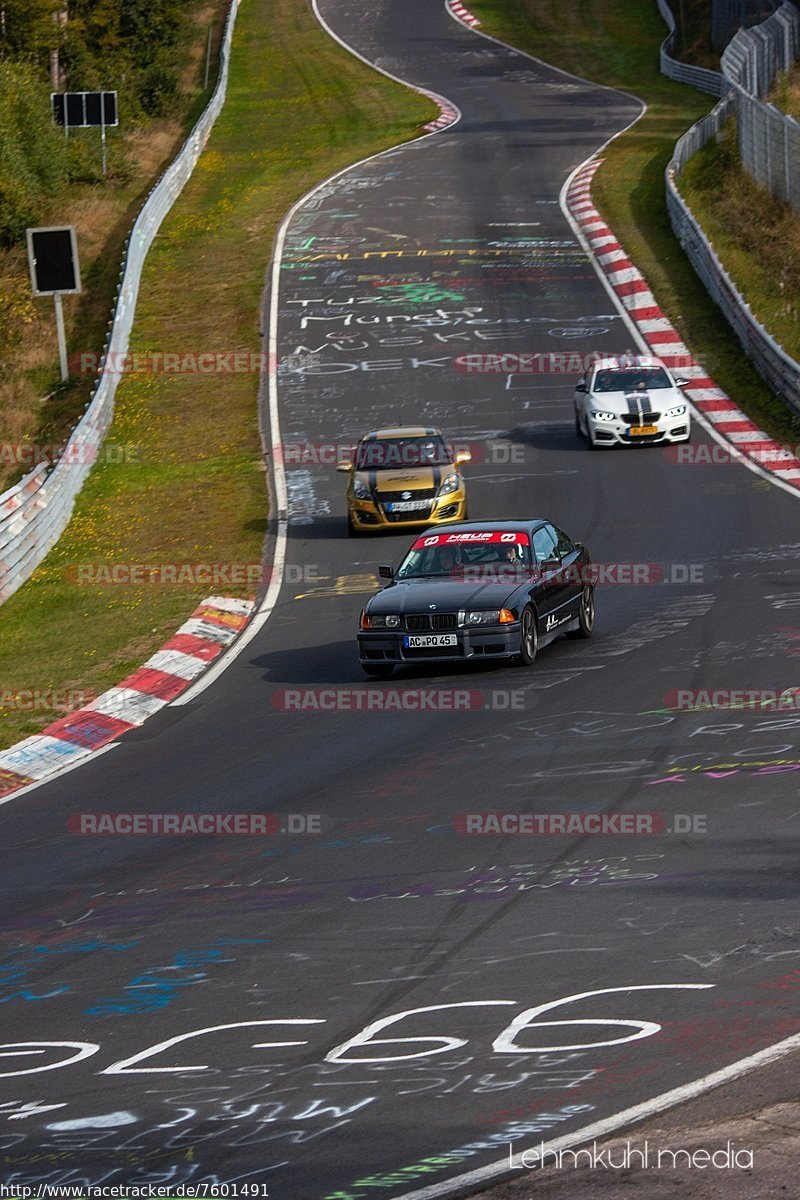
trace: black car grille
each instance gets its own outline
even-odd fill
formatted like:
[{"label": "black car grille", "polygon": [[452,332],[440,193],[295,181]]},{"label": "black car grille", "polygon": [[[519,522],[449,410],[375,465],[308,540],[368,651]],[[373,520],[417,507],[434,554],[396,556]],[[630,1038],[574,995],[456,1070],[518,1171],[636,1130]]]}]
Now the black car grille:
[{"label": "black car grille", "polygon": [[393,522],[426,521],[430,515],[430,507],[418,509],[409,511],[391,512],[385,512],[386,521]]},{"label": "black car grille", "polygon": [[436,495],[436,488],[421,489],[407,490],[403,492],[390,492],[378,491],[376,494],[380,503],[393,503],[411,500],[433,500]]},{"label": "black car grille", "polygon": [[421,615],[408,615],[405,619],[406,629],[410,632],[434,632],[452,631],[458,628],[456,614],[423,614]]},{"label": "black car grille", "polygon": [[621,420],[631,425],[648,424],[659,421],[661,414],[658,412],[643,412],[641,415],[637,414],[621,414]]}]

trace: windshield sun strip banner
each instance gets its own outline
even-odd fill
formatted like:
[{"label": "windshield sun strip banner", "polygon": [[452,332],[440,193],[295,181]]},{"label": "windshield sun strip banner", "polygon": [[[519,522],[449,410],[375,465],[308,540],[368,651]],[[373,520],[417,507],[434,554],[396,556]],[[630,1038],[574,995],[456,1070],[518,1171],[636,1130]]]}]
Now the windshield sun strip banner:
[{"label": "windshield sun strip banner", "polygon": [[528,546],[530,544],[528,535],[524,532],[508,531],[466,531],[459,533],[450,533],[444,532],[436,534],[425,535],[417,539],[412,549],[417,550],[436,546],[470,544],[488,544],[497,543]]}]

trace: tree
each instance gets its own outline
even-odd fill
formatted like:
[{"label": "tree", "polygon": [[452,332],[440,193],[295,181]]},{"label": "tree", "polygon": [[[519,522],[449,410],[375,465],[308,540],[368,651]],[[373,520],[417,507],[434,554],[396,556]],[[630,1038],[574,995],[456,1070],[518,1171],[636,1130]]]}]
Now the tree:
[{"label": "tree", "polygon": [[26,226],[35,223],[43,205],[66,179],[66,148],[64,139],[54,126],[51,118],[47,86],[34,66],[22,62],[0,61],[0,241],[10,243],[23,237]]},{"label": "tree", "polygon": [[66,6],[61,0],[0,0],[0,57],[32,57],[42,68],[48,63],[51,52],[58,47],[60,40],[60,30],[54,17]]}]

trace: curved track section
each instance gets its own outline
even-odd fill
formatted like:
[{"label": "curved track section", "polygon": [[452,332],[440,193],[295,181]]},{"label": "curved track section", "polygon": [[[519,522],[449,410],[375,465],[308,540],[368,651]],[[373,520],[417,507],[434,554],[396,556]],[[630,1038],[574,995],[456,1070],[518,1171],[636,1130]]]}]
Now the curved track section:
[{"label": "curved track section", "polygon": [[[453,360],[466,353],[624,351],[629,337],[559,207],[559,191],[572,169],[637,115],[636,101],[574,79],[461,28],[430,0],[319,0],[320,15],[334,33],[377,66],[444,95],[464,114],[455,128],[364,162],[317,190],[292,215],[277,285],[278,394],[289,506],[286,583],[270,618],[230,668],[191,704],[163,712],[101,759],[2,809],[5,856],[0,1097],[5,1181],[20,1184],[237,1185],[239,1195],[305,1200],[400,1197],[425,1185],[454,1195],[458,1176],[551,1136],[567,1135],[793,1034],[800,942],[786,898],[795,890],[800,714],[763,707],[687,711],[681,691],[778,691],[793,684],[800,640],[795,503],[737,465],[680,465],[659,450],[591,455],[573,433],[571,376],[463,374]],[[397,558],[408,537],[353,541],[345,536],[343,488],[329,457],[371,425],[399,420],[438,424],[476,449],[469,480],[472,517],[544,513],[589,545],[604,574],[595,640],[554,644],[531,669],[421,670],[376,688],[359,677],[354,624],[378,562]],[[218,836],[78,836],[84,813],[278,814],[268,837],[221,827]],[[469,813],[535,815],[540,833],[465,832]]]}]

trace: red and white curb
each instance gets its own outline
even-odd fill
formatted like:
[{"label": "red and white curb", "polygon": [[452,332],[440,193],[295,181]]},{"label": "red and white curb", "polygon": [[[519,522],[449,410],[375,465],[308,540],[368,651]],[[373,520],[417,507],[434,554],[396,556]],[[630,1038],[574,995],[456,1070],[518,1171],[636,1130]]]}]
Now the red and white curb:
[{"label": "red and white curb", "polygon": [[472,14],[471,14],[459,0],[446,0],[446,7],[450,14],[470,27],[479,27],[480,21]]},{"label": "red and white curb", "polygon": [[790,487],[800,489],[800,460],[787,448],[774,441],[744,414],[698,363],[656,301],[647,282],[596,209],[591,198],[591,180],[603,160],[595,159],[581,168],[570,182],[566,196],[568,209],[588,245],[593,257],[639,333],[653,354],[692,382],[684,391],[697,411],[713,430],[718,440],[729,444],[733,456],[749,461]]},{"label": "red and white curb", "polygon": [[0,797],[6,796],[86,758],[124,733],[139,726],[183,692],[236,638],[249,622],[255,607],[254,601],[213,596],[204,600],[167,643],[140,668],[86,706],[63,717],[33,736],[0,753]]},{"label": "red and white curb", "polygon": [[425,93],[439,105],[440,111],[440,115],[435,119],[421,127],[427,132],[434,132],[446,128],[455,123],[459,120],[461,115],[458,109],[454,107],[450,101],[433,93]]}]

